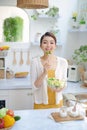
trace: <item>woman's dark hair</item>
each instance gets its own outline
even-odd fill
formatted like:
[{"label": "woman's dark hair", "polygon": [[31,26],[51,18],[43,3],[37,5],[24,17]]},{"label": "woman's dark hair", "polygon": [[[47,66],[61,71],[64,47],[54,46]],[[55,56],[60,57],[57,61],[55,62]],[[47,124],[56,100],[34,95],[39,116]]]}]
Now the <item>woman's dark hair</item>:
[{"label": "woman's dark hair", "polygon": [[56,42],[56,38],[55,35],[51,32],[46,32],[46,33],[42,35],[40,41],[40,46],[42,43],[42,41],[45,36],[47,36],[52,37],[55,41],[55,45],[57,41]]}]

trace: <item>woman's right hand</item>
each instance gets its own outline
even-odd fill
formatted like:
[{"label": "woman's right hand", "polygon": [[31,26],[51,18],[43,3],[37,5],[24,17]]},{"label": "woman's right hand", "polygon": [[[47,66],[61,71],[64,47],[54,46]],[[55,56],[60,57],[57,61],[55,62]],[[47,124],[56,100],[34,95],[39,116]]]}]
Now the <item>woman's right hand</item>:
[{"label": "woman's right hand", "polygon": [[47,61],[44,65],[44,71],[46,74],[48,70],[49,70],[51,66]]}]

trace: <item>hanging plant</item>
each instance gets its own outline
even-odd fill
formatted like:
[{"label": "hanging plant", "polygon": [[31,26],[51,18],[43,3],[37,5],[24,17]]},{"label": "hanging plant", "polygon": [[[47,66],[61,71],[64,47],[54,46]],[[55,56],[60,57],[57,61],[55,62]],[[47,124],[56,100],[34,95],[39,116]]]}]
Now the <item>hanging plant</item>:
[{"label": "hanging plant", "polygon": [[37,20],[40,14],[41,15],[48,16],[49,17],[53,17],[51,18],[58,16],[59,14],[59,8],[55,6],[54,6],[52,7],[51,7],[48,9],[47,10],[43,9],[42,8],[39,12],[39,8],[38,10],[36,10],[35,14],[31,15],[31,17],[33,20]]},{"label": "hanging plant", "polygon": [[9,42],[14,42],[21,41],[22,40],[23,26],[23,19],[19,17],[13,17],[15,18],[11,17],[8,17],[10,18],[6,18],[4,21],[3,27],[4,41]]},{"label": "hanging plant", "polygon": [[57,16],[59,12],[59,8],[54,6],[50,8],[45,14],[51,17],[53,17]]}]

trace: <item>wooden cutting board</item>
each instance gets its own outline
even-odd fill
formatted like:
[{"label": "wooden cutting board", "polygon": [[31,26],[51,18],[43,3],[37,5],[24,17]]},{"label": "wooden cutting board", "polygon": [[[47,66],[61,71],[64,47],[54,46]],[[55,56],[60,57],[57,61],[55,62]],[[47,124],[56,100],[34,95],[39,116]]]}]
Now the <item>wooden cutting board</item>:
[{"label": "wooden cutting board", "polygon": [[60,117],[59,113],[58,112],[54,112],[52,113],[51,114],[51,115],[56,122],[61,122],[70,121],[79,120],[83,120],[85,118],[82,116],[73,117],[69,116],[69,115],[68,113],[67,117]]}]

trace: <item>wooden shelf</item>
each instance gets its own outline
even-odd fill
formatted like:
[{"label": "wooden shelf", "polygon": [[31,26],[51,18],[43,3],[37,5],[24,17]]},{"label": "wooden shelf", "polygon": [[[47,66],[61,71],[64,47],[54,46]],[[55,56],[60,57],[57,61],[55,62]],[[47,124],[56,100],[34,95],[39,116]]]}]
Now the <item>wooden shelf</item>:
[{"label": "wooden shelf", "polygon": [[39,15],[38,18],[47,18],[54,19],[58,19],[59,17],[59,15],[54,16],[54,17],[46,15]]}]

